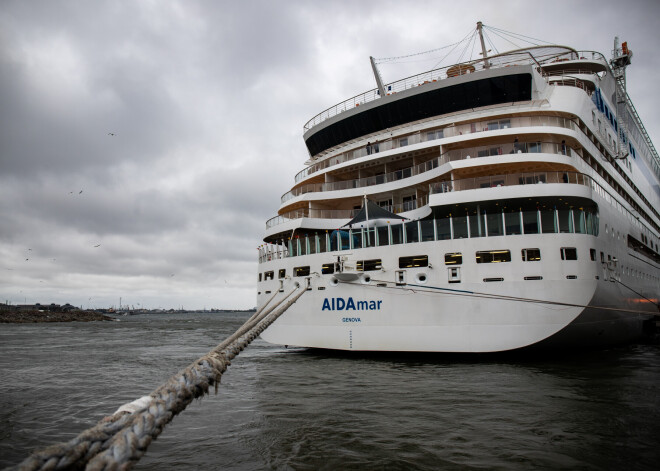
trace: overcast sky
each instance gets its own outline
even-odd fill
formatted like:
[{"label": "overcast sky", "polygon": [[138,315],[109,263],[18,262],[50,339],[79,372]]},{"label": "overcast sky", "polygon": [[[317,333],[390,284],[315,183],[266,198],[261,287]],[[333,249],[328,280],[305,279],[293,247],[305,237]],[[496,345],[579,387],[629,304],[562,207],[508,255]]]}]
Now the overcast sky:
[{"label": "overcast sky", "polygon": [[[0,303],[70,303],[85,307],[108,307],[119,303],[148,308],[251,308],[256,304],[257,254],[267,219],[276,215],[281,195],[289,190],[308,157],[302,139],[302,125],[315,114],[343,100],[375,87],[368,56],[390,57],[434,49],[463,39],[481,19],[484,24],[582,50],[599,50],[609,58],[615,34],[627,41],[635,56],[628,72],[628,90],[655,144],[660,146],[660,94],[658,85],[660,33],[660,2],[652,1],[356,1],[115,1],[1,0],[0,5]],[[387,63],[381,67],[385,82],[401,78]]]}]

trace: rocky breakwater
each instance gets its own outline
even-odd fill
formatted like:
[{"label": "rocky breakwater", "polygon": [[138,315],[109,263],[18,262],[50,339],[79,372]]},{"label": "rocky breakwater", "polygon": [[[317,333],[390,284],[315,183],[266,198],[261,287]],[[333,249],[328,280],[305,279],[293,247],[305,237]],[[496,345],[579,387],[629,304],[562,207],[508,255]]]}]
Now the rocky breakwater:
[{"label": "rocky breakwater", "polygon": [[30,323],[53,322],[71,322],[108,321],[114,320],[113,318],[93,311],[77,310],[72,310],[64,312],[58,312],[34,310],[8,310],[0,309],[0,323]]}]

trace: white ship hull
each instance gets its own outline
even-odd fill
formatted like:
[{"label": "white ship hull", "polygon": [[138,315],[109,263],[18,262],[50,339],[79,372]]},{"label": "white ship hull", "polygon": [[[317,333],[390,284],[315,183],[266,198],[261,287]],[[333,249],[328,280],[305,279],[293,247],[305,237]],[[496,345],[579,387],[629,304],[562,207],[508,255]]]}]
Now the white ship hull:
[{"label": "white ship hull", "polygon": [[[605,278],[609,270],[597,262],[577,260],[569,263],[539,262],[533,267],[512,263],[505,270],[501,264],[463,269],[461,283],[448,283],[447,267],[439,261],[431,267],[406,270],[407,284],[396,285],[393,270],[387,270],[387,261],[382,261],[386,271],[362,273],[356,281],[338,283],[332,275],[310,276],[308,292],[261,336],[268,342],[293,346],[362,351],[493,352],[522,348],[540,343],[545,347],[584,347],[622,343],[640,337],[643,323],[654,313],[655,307],[636,294]],[[423,242],[411,250],[441,254],[458,251],[469,252],[471,247],[484,246],[485,240]],[[559,253],[560,247],[569,243],[571,236],[540,236],[546,239],[543,244],[532,241],[544,251]],[[272,283],[273,293],[282,290],[272,303],[291,292],[297,282],[304,286],[307,281],[294,278]],[[392,263],[402,254],[411,253],[410,246],[398,246],[387,251]],[[380,252],[378,248],[354,250],[353,257],[376,257]],[[501,236],[498,240],[487,240],[488,245],[512,247],[512,243]],[[317,254],[295,260],[296,264],[314,263]],[[465,282],[469,279],[503,278],[503,281],[482,282]],[[532,242],[521,235],[515,246],[526,247]],[[279,268],[287,266],[282,259],[270,263]],[[585,255],[589,254],[589,243],[580,248]],[[524,280],[525,276],[539,276],[542,280]],[[423,285],[417,281],[422,274],[427,278]],[[263,300],[272,295],[264,291]],[[645,291],[650,294],[653,288],[649,285]]]},{"label": "white ship hull", "polygon": [[[259,256],[258,307],[273,306],[297,289],[306,289],[304,295],[261,335],[268,342],[292,346],[363,351],[457,352],[498,352],[534,346],[560,348],[611,345],[641,337],[644,323],[658,313],[660,287],[660,159],[634,109],[626,98],[602,54],[552,46],[508,53],[394,82],[387,90],[371,91],[324,111],[305,125],[305,139],[311,158],[290,192],[283,194],[278,215],[269,221]],[[619,49],[612,63],[619,75],[631,57],[626,47]]]}]

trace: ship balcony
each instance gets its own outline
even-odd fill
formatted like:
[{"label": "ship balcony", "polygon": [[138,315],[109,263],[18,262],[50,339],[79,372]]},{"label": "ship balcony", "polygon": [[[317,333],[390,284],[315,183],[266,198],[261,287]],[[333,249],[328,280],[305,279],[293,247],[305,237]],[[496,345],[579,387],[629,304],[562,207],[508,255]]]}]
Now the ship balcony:
[{"label": "ship balcony", "polygon": [[[420,208],[430,203],[432,206],[439,195],[473,190],[479,190],[472,199],[483,199],[488,200],[494,198],[491,192],[493,188],[528,186],[533,184],[531,197],[537,193],[540,184],[549,184],[548,188],[558,185],[577,185],[594,189],[600,189],[599,193],[605,196],[606,192],[592,178],[579,172],[563,171],[540,171],[482,176],[433,182],[428,185],[428,197],[418,199],[399,206],[385,208],[405,216],[405,212]],[[272,235],[280,231],[279,225],[297,220],[295,227],[301,227],[304,218],[316,219],[312,224],[316,227],[320,226],[319,219],[326,220],[328,228],[338,227],[349,221],[355,214],[355,210],[335,210],[303,208],[281,214],[268,220],[266,224],[266,236]],[[558,190],[557,194],[564,194],[567,190]],[[483,192],[489,192],[486,197]]]},{"label": "ship balcony", "polygon": [[[296,198],[309,193],[320,193],[333,191],[357,189],[382,185],[400,181],[430,172],[447,163],[476,158],[504,156],[517,156],[524,158],[532,154],[544,154],[557,155],[569,157],[582,156],[581,150],[571,146],[565,142],[543,142],[539,141],[525,142],[514,142],[504,143],[450,150],[437,157],[417,165],[399,169],[395,171],[362,178],[323,183],[308,184],[297,187],[282,196],[280,203],[284,204]],[[433,178],[438,175],[429,174],[429,178]],[[373,192],[378,192],[378,188],[373,188]]]},{"label": "ship balcony", "polygon": [[296,175],[294,181],[298,184],[315,173],[350,161],[409,146],[425,142],[432,142],[461,136],[474,135],[475,138],[480,137],[481,133],[518,128],[541,127],[554,127],[573,130],[577,130],[577,125],[572,119],[563,117],[536,115],[538,116],[498,117],[458,125],[450,124],[434,126],[429,122],[427,130],[398,135],[393,138],[388,137],[379,141],[377,135],[369,139],[374,144],[368,145],[369,140],[363,138],[350,149],[326,158],[305,168]]}]

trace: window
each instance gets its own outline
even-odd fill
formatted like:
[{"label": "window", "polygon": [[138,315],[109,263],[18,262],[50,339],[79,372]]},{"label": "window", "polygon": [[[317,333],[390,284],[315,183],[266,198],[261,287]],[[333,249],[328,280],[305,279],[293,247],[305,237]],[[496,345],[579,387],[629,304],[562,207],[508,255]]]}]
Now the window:
[{"label": "window", "polygon": [[528,143],[528,152],[531,153],[540,153],[541,151],[541,143],[539,142],[530,142],[532,143]]},{"label": "window", "polygon": [[445,256],[445,264],[448,265],[458,265],[462,264],[462,253],[446,253]]},{"label": "window", "polygon": [[522,260],[527,262],[532,261],[540,261],[541,259],[540,249],[536,248],[524,248],[526,249],[522,249]]},{"label": "window", "polygon": [[266,273],[265,271],[264,277],[265,281],[272,280],[274,279],[274,271],[267,271]]},{"label": "window", "polygon": [[516,211],[516,212],[505,213],[506,233],[508,235],[512,235],[521,234],[520,217],[520,212]]},{"label": "window", "polygon": [[323,274],[330,274],[334,273],[335,269],[335,263],[328,263],[322,265],[321,272]]},{"label": "window", "polygon": [[492,263],[511,262],[511,255],[509,250],[493,250],[489,251],[476,251],[476,263]]},{"label": "window", "polygon": [[399,139],[399,146],[402,147],[407,146],[408,144],[408,138],[406,137],[404,138]]},{"label": "window", "polygon": [[295,267],[293,270],[294,276],[298,277],[307,276],[310,274],[310,267],[308,266],[303,266],[301,267]]},{"label": "window", "polygon": [[362,260],[357,262],[357,271],[369,271],[380,270],[382,267],[382,263],[381,259],[373,259],[371,260]]},{"label": "window", "polygon": [[261,282],[262,280],[262,275],[263,274],[259,273],[258,281]]},{"label": "window", "polygon": [[286,269],[280,269],[278,273],[278,279],[280,279],[285,278],[286,274]]},{"label": "window", "polygon": [[596,261],[596,250],[592,248],[591,250],[590,248],[590,257],[592,261]]},{"label": "window", "polygon": [[399,259],[399,268],[428,267],[428,255],[419,255],[415,256],[401,257]]},{"label": "window", "polygon": [[577,252],[576,248],[564,247],[560,249],[561,255],[561,259],[564,260],[577,260]]}]

